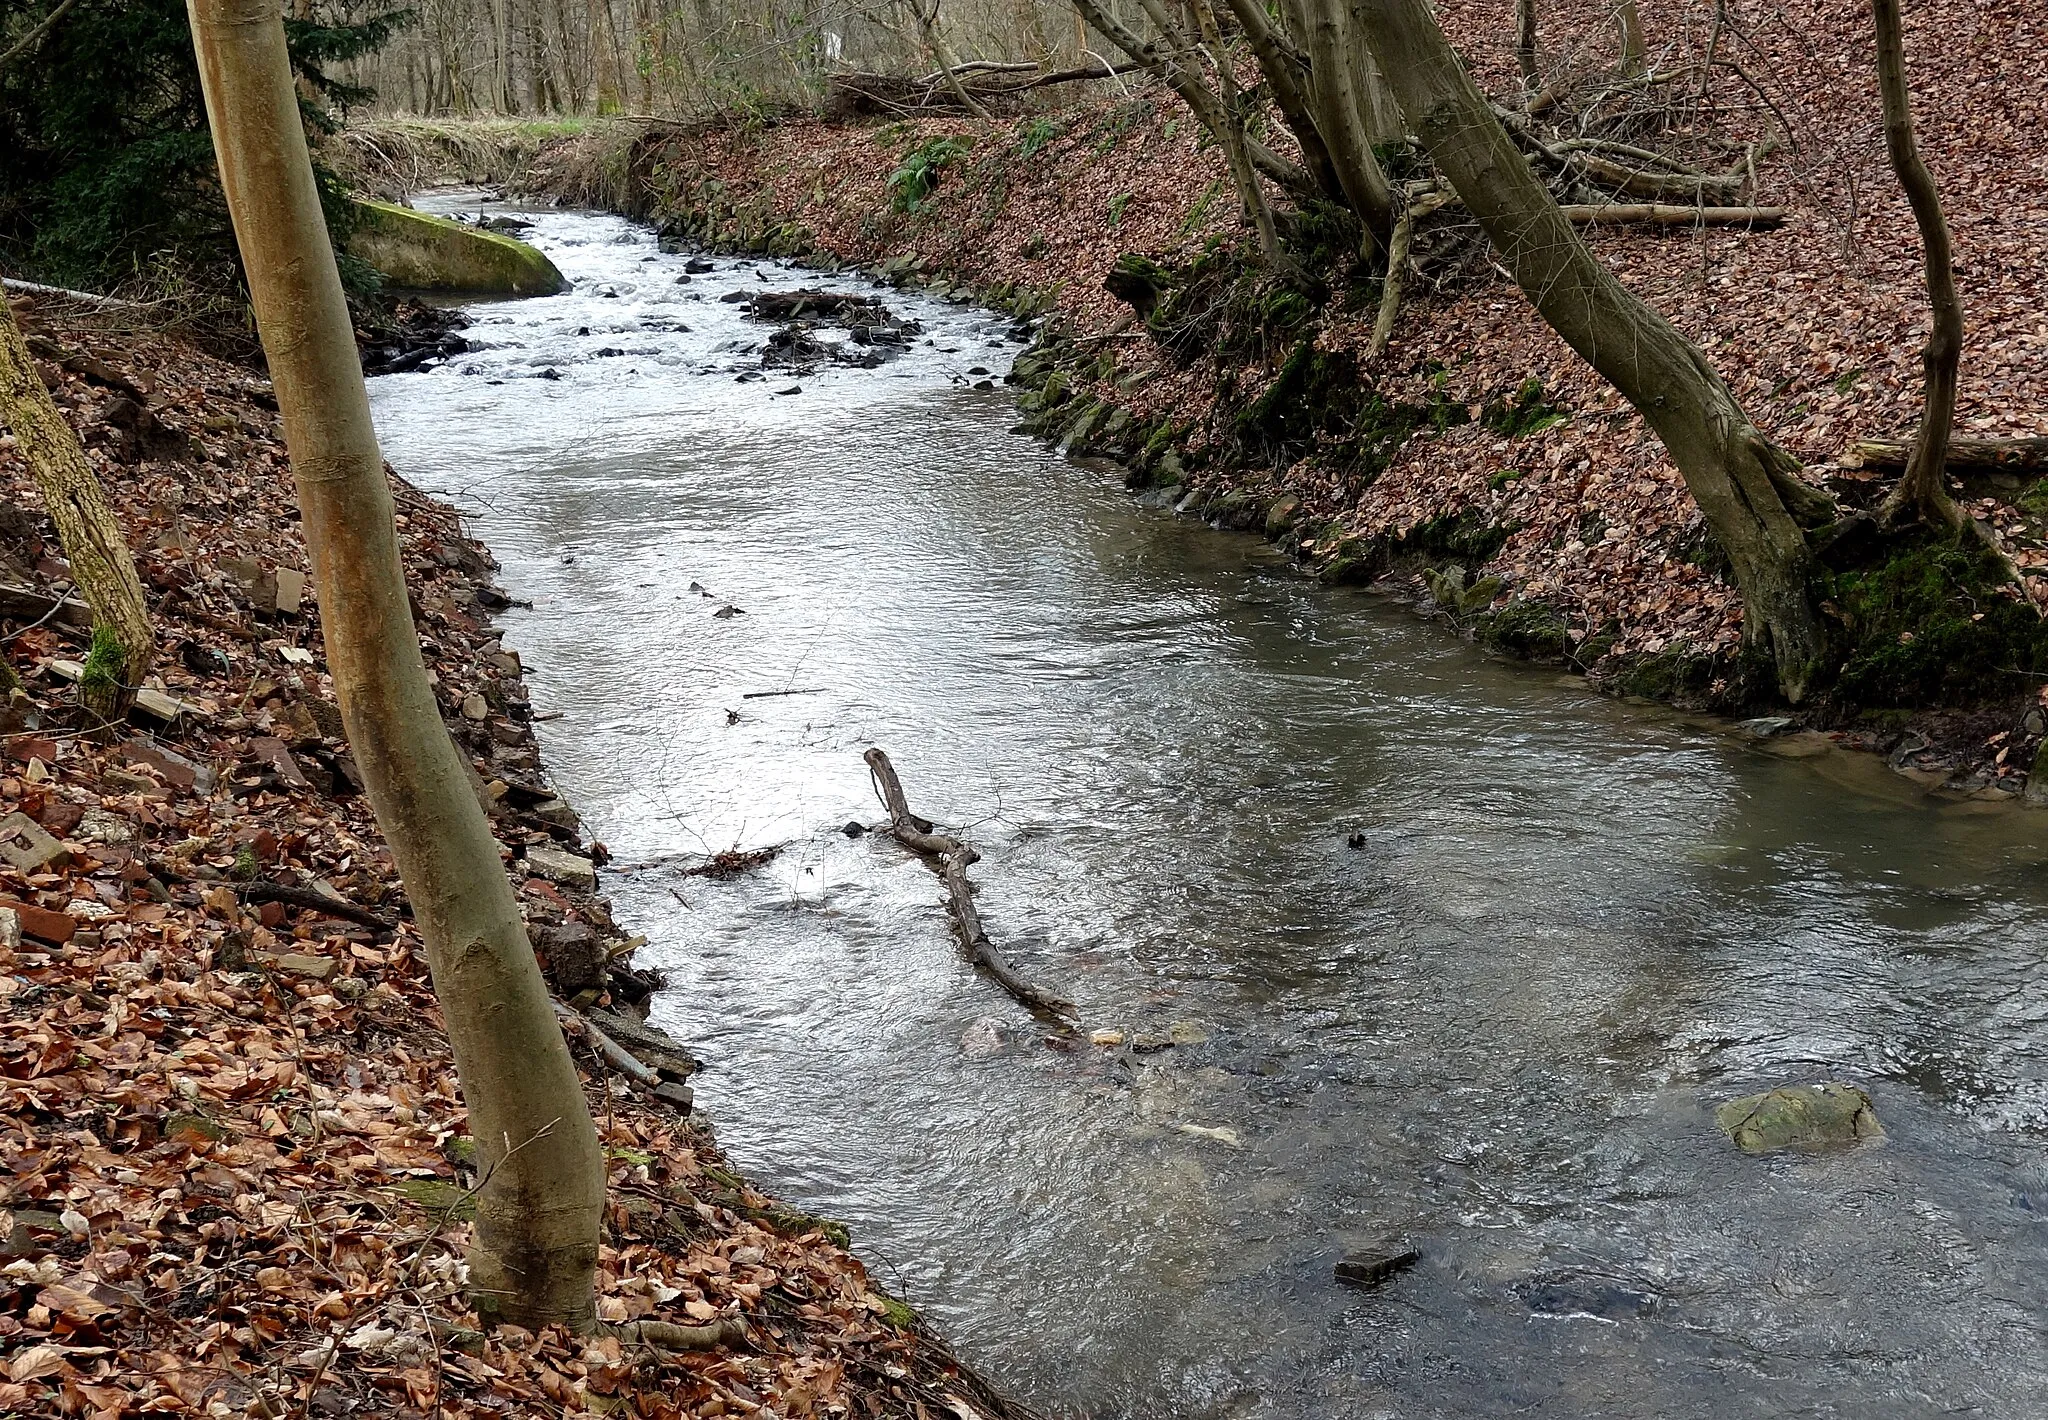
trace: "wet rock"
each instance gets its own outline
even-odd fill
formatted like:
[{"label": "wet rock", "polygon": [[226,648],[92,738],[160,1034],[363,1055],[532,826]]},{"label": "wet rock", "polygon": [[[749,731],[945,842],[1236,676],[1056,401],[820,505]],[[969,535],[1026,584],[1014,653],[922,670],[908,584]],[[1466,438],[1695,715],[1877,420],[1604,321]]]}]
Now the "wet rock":
[{"label": "wet rock", "polygon": [[1766,739],[1789,733],[1796,728],[1797,722],[1789,717],[1772,716],[1752,718],[1738,722],[1735,727],[1738,732],[1753,738]]},{"label": "wet rock", "polygon": [[1001,1023],[990,1017],[983,1017],[972,1023],[963,1033],[960,1043],[961,1053],[970,1058],[986,1058],[1000,1053],[1008,1043],[1007,1036]]},{"label": "wet rock", "polygon": [[1336,1280],[1352,1286],[1364,1288],[1376,1287],[1397,1273],[1415,1264],[1419,1260],[1420,1252],[1405,1239],[1386,1239],[1364,1247],[1350,1250],[1335,1264],[1334,1273]]},{"label": "wet rock", "polygon": [[1845,1146],[1885,1137],[1869,1097],[1862,1089],[1842,1082],[1826,1081],[1819,1084],[1788,1086],[1730,1101],[1715,1110],[1715,1123],[1746,1153],[1764,1153],[1786,1148],[1819,1149]]}]

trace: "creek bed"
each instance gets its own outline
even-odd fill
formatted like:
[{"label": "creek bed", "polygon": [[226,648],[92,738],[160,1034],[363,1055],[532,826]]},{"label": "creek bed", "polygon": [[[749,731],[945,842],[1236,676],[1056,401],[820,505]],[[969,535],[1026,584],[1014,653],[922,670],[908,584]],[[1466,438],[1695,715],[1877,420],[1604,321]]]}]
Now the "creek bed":
[{"label": "creek bed", "polygon": [[[531,235],[574,283],[565,296],[473,307],[472,353],[371,385],[386,455],[415,482],[462,505],[531,607],[503,621],[525,661],[553,777],[619,861],[604,886],[670,981],[654,1016],[704,1057],[697,1097],[751,1176],[804,1208],[844,1219],[879,1278],[927,1312],[965,1355],[1047,1410],[1103,1417],[2033,1415],[2048,1392],[2048,986],[2048,816],[1923,798],[1868,757],[1784,758],[1677,715],[1605,701],[1553,673],[1494,662],[1366,593],[1320,589],[1255,541],[1135,508],[1114,479],[1019,436],[999,377],[1020,347],[990,314],[897,291],[884,298],[925,332],[886,364],[744,380],[768,331],[720,295],[858,282],[730,257],[694,277],[644,229],[611,216],[540,212]],[[1016,963],[1126,1043],[1061,1051],[957,954],[931,873],[885,839],[839,831],[880,818],[861,753],[886,747],[920,813],[967,829],[987,927]],[[1742,1157],[1714,1128],[1714,1105],[1758,1089],[1830,1076],[1866,1085],[1890,1137],[1844,1154]],[[1370,1292],[1333,1281],[1338,1256],[1394,1232],[1415,1242],[1421,1261]],[[684,875],[705,853],[786,844],[769,866],[726,882]]]}]

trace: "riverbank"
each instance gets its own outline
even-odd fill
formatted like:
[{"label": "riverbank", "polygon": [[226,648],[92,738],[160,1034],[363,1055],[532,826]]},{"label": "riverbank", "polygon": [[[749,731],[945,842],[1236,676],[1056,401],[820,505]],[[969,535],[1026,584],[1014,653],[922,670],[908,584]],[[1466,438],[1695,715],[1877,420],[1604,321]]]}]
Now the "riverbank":
[{"label": "riverbank", "polygon": [[7,859],[0,876],[0,1049],[6,1081],[5,1313],[0,1409],[25,1413],[501,1414],[897,1413],[1019,1413],[958,1365],[909,1310],[877,1290],[836,1225],[783,1207],[735,1174],[690,1099],[688,1052],[640,1023],[657,978],[629,966],[634,940],[596,890],[603,845],[584,844],[574,812],[553,793],[534,741],[522,667],[491,630],[493,561],[450,511],[393,476],[415,617],[451,730],[468,753],[556,994],[660,1072],[659,1089],[630,1084],[604,1065],[589,1026],[570,1027],[610,1162],[610,1199],[598,1284],[602,1318],[743,1322],[746,1340],[696,1352],[646,1352],[554,1333],[479,1332],[462,1298],[465,1192],[475,1184],[452,1064],[401,888],[356,782],[331,696],[274,399],[262,378],[167,338],[107,332],[53,304],[21,311],[56,396],[85,441],[134,546],[161,637],[159,666],[132,726],[101,742],[75,725],[69,681],[84,653],[86,616],[63,596],[65,568],[22,459],[0,444],[0,555],[17,625],[48,618],[12,638],[0,795]]},{"label": "riverbank", "polygon": [[[1328,581],[1378,583],[1492,649],[1581,671],[1601,690],[1742,714],[1774,713],[1737,674],[1742,606],[1694,503],[1643,422],[1541,323],[1464,227],[1424,233],[1444,254],[1380,357],[1369,350],[1378,286],[1340,261],[1306,285],[1242,281],[1221,161],[1171,100],[1142,92],[987,125],[956,116],[860,126],[808,121],[595,131],[544,154],[522,184],[563,200],[619,206],[709,250],[768,252],[997,306],[1038,323],[1039,347],[1017,370],[1027,426],[1075,451],[1115,459],[1147,501],[1271,537]],[[1831,142],[1829,161],[1765,163],[1754,198],[1791,212],[1781,230],[1601,230],[1597,249],[1708,352],[1754,419],[1847,508],[1870,506],[1891,478],[1845,451],[1855,441],[1908,434],[1916,408],[1923,308],[1913,228],[1867,117],[1877,105],[1860,32],[1809,5],[1779,37],[1762,36],[1799,119]],[[2041,738],[2048,641],[2034,608],[2048,596],[2048,491],[2030,479],[1995,473],[1965,483],[1971,513],[1996,531],[2025,573],[2026,591],[1989,578],[1970,547],[1915,543],[1829,567],[1830,603],[1847,647],[1830,698],[1796,716],[1950,793],[2019,795]],[[2025,159],[2030,75],[2013,74],[1996,110],[1966,134],[1935,125],[1927,136],[1966,270],[1971,336],[1957,430],[1967,438],[2048,432],[2048,337],[2032,295],[2048,266],[1998,175]],[[1970,10],[1941,54],[1914,54],[1916,92],[1933,112],[2011,66],[2003,34]],[[1498,25],[1457,14],[1484,78],[1513,73]]]}]

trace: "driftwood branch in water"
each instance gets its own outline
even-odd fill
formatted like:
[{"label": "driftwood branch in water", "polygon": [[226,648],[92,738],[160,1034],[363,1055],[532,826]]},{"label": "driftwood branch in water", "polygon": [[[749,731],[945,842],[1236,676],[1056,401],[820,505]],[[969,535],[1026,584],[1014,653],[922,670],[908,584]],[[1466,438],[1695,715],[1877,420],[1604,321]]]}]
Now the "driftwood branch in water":
[{"label": "driftwood branch in water", "polygon": [[966,870],[980,856],[968,843],[936,832],[933,824],[910,811],[898,776],[884,750],[871,747],[865,756],[877,794],[890,816],[890,833],[902,844],[926,859],[940,875],[948,890],[949,907],[969,956],[1026,1008],[1055,1017],[1076,1016],[1076,1009],[1070,1002],[1043,991],[1017,974],[1000,951],[990,942],[980,922]]}]

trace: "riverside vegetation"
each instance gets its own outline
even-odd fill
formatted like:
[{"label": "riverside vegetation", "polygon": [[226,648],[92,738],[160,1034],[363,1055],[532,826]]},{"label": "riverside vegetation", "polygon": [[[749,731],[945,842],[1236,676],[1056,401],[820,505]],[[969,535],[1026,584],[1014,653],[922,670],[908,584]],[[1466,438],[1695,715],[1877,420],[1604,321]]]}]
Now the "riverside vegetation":
[{"label": "riverside vegetation", "polygon": [[[1144,7],[1144,20],[1075,0],[1083,68],[958,58],[937,7],[911,15],[929,76],[839,75],[795,64],[797,98],[666,117],[471,129],[407,119],[340,126],[411,16],[207,0],[60,0],[0,7],[0,109],[7,131],[0,255],[13,274],[4,348],[0,614],[8,618],[0,921],[10,1137],[2,1407],[84,1413],[504,1412],[1020,1414],[869,1279],[835,1226],[778,1205],[731,1172],[690,1102],[688,1053],[643,1020],[655,988],[595,887],[603,860],[539,765],[517,661],[487,626],[507,598],[453,516],[387,472],[370,426],[358,346],[388,368],[420,368],[464,348],[448,316],[394,302],[350,245],[365,197],[480,168],[526,193],[643,216],[673,243],[773,255],[1008,312],[1035,343],[1011,368],[1024,427],[1080,457],[1113,460],[1145,502],[1269,537],[1327,581],[1385,587],[1499,652],[1567,666],[1609,691],[1740,713],[1759,737],[1812,725],[1951,795],[2048,800],[2029,776],[2048,734],[2048,354],[2033,190],[2043,81],[2023,57],[2048,21],[2018,3],[1858,9],[1788,0],[1758,24],[1721,2],[1643,24],[1634,7],[1519,5],[1515,29],[1477,3]],[[1733,1102],[1723,1126],[1743,1149],[1881,1139],[1867,1095],[1834,1082]],[[526,38],[532,107],[618,110],[629,65],[550,66],[537,6]],[[442,36],[421,106],[468,104],[467,39]],[[489,107],[512,107],[512,33],[498,7]],[[1400,1247],[1352,1270],[1377,1283],[1414,1258]],[[798,299],[782,339],[807,349]]]}]

